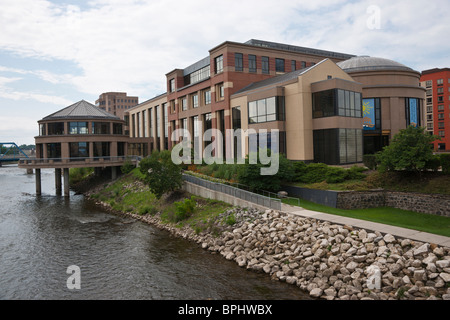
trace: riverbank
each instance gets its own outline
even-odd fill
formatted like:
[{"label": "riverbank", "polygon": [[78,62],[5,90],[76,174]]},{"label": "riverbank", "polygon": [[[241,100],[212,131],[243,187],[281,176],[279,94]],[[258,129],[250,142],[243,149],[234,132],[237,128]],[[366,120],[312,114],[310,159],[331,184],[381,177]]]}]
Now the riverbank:
[{"label": "riverbank", "polygon": [[[198,216],[191,216],[188,220],[175,223],[169,222],[167,215],[174,200],[167,197],[158,204],[148,193],[145,185],[132,175],[127,175],[112,183],[100,185],[84,194],[99,205],[116,213],[124,214],[170,232],[174,235],[196,243],[206,250],[221,255],[228,260],[234,261],[241,267],[256,272],[266,273],[274,280],[283,281],[297,286],[312,297],[333,300],[423,300],[450,299],[450,248],[404,239],[398,239],[391,235],[300,217],[271,210],[261,211],[254,209],[214,205],[212,212],[208,212],[211,203],[200,198],[196,198]],[[154,208],[147,212],[140,209],[150,205]],[[177,201],[189,195],[177,194]]]}]

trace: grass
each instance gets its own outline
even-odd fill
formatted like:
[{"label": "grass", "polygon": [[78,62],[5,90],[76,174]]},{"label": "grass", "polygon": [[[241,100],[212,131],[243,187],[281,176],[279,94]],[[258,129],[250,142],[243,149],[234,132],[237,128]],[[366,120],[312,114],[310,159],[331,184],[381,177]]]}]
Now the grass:
[{"label": "grass", "polygon": [[[412,211],[386,207],[347,210],[330,207],[305,200],[300,199],[302,208],[309,210],[327,213],[342,216],[364,220],[386,224],[441,235],[450,237],[450,217],[441,216],[419,213]],[[297,205],[290,200],[283,200],[283,202],[292,205]]]},{"label": "grass", "polygon": [[[154,215],[159,213],[162,223],[174,223],[173,218],[173,214],[176,210],[176,202],[192,197],[191,195],[182,191],[175,192],[158,199],[156,197],[143,182],[144,177],[138,169],[134,169],[130,173],[123,176],[111,184],[107,184],[91,197],[110,204],[113,209],[120,212],[128,212],[141,215],[148,214]],[[211,226],[214,219],[232,206],[223,202],[194,196],[196,207],[194,213],[186,219],[175,223],[176,227],[189,226],[198,232],[200,232]]]}]

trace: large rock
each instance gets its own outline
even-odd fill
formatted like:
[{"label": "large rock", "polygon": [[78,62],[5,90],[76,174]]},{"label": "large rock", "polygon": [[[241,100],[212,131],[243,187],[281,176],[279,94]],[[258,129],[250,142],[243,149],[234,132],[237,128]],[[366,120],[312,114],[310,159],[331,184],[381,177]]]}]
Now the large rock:
[{"label": "large rock", "polygon": [[430,248],[430,244],[428,243],[426,243],[424,244],[416,249],[415,249],[413,253],[414,255],[415,256],[427,253],[428,252]]},{"label": "large rock", "polygon": [[321,288],[315,288],[311,290],[309,294],[310,294],[311,297],[318,298],[322,295],[323,291]]}]

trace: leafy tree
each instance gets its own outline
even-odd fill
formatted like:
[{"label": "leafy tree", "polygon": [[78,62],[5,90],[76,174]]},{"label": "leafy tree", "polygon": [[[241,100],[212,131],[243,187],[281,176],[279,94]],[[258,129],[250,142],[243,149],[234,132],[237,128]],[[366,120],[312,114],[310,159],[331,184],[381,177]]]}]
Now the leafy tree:
[{"label": "leafy tree", "polygon": [[161,198],[163,194],[179,189],[182,185],[182,174],[181,167],[173,163],[171,159],[171,153],[168,149],[164,151],[154,151],[151,155],[140,162],[140,172],[145,175],[145,179],[149,186],[152,193],[159,199]]},{"label": "leafy tree", "polygon": [[439,138],[437,136],[431,135],[425,132],[425,128],[410,126],[395,135],[390,144],[377,154],[376,159],[380,163],[379,170],[381,171],[404,170],[419,173],[427,168],[427,164],[433,157],[433,153],[432,142]]},{"label": "leafy tree", "polygon": [[[251,163],[250,159],[252,155],[247,155],[245,164],[239,166],[237,177],[239,183],[249,186],[253,190],[257,190],[255,189],[272,191],[276,192],[280,190],[282,182],[290,180],[294,173],[293,165],[283,154],[279,154],[279,164],[278,171],[273,175],[263,175],[261,169],[270,167],[271,164],[264,165],[259,161],[256,163]],[[260,159],[259,155],[263,153],[270,157],[270,150],[259,150],[256,159]]]}]

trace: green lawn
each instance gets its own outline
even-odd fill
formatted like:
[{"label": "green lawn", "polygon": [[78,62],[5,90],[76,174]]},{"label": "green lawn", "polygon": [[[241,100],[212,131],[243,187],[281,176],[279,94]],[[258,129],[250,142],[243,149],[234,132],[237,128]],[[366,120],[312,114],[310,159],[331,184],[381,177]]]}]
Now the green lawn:
[{"label": "green lawn", "polygon": [[[353,218],[387,224],[426,232],[450,237],[450,217],[446,217],[421,213],[393,208],[387,207],[347,210],[334,208],[314,203],[306,200],[300,199],[301,205],[304,209],[315,211],[338,215]],[[282,201],[288,204],[295,205],[297,204],[289,200],[284,200]]]}]

